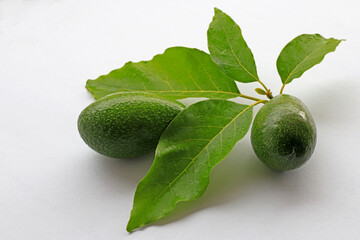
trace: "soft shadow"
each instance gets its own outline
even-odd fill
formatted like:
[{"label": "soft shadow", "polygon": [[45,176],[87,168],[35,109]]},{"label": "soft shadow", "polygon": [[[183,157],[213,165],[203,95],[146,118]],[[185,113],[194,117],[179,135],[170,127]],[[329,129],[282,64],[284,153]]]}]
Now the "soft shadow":
[{"label": "soft shadow", "polygon": [[345,121],[352,120],[341,116],[348,113],[344,107],[349,105],[353,106],[357,105],[356,98],[353,87],[354,85],[351,80],[345,80],[340,82],[333,80],[331,84],[325,85],[317,91],[308,91],[304,97],[305,103],[308,107],[314,117],[317,124],[323,123],[327,123],[336,121],[338,122],[340,118]]},{"label": "soft shadow", "polygon": [[106,157],[96,153],[93,153],[90,161],[94,162],[95,166],[94,166],[101,175],[107,176],[111,176],[116,178],[115,182],[122,182],[126,181],[132,184],[137,184],[146,174],[150,168],[153,162],[154,157],[154,153],[150,153],[143,156],[137,158],[125,159],[119,159]]},{"label": "soft shadow", "polygon": [[[320,193],[314,191],[311,186],[312,182],[314,176],[308,173],[304,167],[299,170],[295,170],[287,172],[279,172],[273,171],[266,167],[255,155],[252,150],[248,134],[245,138],[237,144],[227,158],[215,167],[210,176],[210,183],[204,194],[199,199],[188,202],[179,202],[171,213],[162,219],[156,222],[138,229],[140,231],[145,228],[151,226],[159,226],[169,224],[194,216],[195,213],[203,210],[221,205],[230,205],[234,202],[240,202],[242,198],[257,194],[256,191],[261,191],[266,188],[280,195],[280,200],[289,205],[289,201],[293,205],[308,204],[307,200],[302,196],[306,196],[311,199],[315,199]],[[147,155],[139,158],[129,159],[116,159],[105,157],[93,152],[91,160],[95,162],[94,168],[97,168],[106,183],[110,179],[110,184],[109,188],[118,188],[120,183],[126,181],[125,185],[121,183],[122,187],[134,190],[137,184],[146,174],[150,168],[154,157],[153,153]],[[313,169],[316,165],[310,167]]]},{"label": "soft shadow", "polygon": [[255,191],[263,191],[263,189],[268,187],[269,191],[275,190],[279,194],[282,201],[297,205],[304,204],[308,204],[303,195],[315,197],[318,193],[313,191],[311,187],[311,181],[306,178],[304,171],[295,170],[286,172],[281,172],[273,171],[266,167],[256,156],[253,152],[249,141],[244,140],[238,143],[230,154],[225,160],[215,167],[210,177],[210,183],[203,196],[194,201],[188,202],[181,202],[177,204],[173,212],[164,218],[148,226],[159,226],[169,224],[193,216],[195,213],[205,209],[221,205],[233,204],[233,202],[240,202],[241,198],[245,198],[252,194],[260,195]]}]

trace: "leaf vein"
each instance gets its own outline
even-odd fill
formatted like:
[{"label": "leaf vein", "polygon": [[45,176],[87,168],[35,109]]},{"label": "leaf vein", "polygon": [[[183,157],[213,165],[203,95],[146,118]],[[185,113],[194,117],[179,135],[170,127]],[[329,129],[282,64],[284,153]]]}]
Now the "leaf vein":
[{"label": "leaf vein", "polygon": [[194,162],[200,155],[201,153],[205,151],[208,147],[214,140],[216,138],[232,123],[240,116],[251,107],[253,106],[251,104],[244,109],[237,115],[233,118],[232,119],[229,123],[224,126],[222,130],[211,139],[208,143],[191,161],[179,175],[175,177],[173,181],[170,182],[168,186],[165,187],[163,191],[160,192],[156,198],[155,197],[151,203],[155,202],[162,194],[176,182],[178,178],[184,174],[187,170]]},{"label": "leaf vein", "polygon": [[259,81],[259,79],[255,77],[252,73],[249,72],[241,62],[240,60],[235,53],[229,40],[226,32],[223,26],[222,28],[224,33],[228,44],[229,44],[230,49],[232,53],[241,67],[252,77],[257,81]]},{"label": "leaf vein", "polygon": [[[199,61],[198,60],[191,52],[190,54],[195,60],[195,61],[199,63],[205,72],[215,88],[218,90],[220,90],[216,85],[213,80],[211,76],[206,69],[203,64]],[[227,86],[229,87],[228,84]]]}]

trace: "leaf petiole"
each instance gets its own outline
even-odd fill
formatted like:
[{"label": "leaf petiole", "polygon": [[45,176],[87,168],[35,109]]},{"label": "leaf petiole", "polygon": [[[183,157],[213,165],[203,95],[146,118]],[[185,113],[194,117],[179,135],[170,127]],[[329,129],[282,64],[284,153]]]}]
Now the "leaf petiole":
[{"label": "leaf petiole", "polygon": [[248,106],[251,106],[249,107],[255,106],[260,103],[263,103],[264,104],[268,102],[268,100],[260,100],[256,102]]},{"label": "leaf petiole", "polygon": [[262,101],[264,101],[264,100],[257,98],[245,95],[241,94],[239,94],[239,98],[240,97],[252,100],[260,102],[259,101],[261,102]]},{"label": "leaf petiole", "polygon": [[266,92],[270,91],[269,90],[261,80],[257,78],[257,81],[262,85]]},{"label": "leaf petiole", "polygon": [[280,92],[281,95],[286,84],[286,81],[282,86]]}]

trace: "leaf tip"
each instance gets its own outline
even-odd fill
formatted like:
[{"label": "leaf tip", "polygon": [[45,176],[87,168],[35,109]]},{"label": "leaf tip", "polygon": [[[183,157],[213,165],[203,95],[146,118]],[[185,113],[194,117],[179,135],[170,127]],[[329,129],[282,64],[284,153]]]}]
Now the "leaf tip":
[{"label": "leaf tip", "polygon": [[132,232],[134,229],[128,226],[127,225],[126,230],[128,233],[132,233]]},{"label": "leaf tip", "polygon": [[86,82],[85,87],[88,91],[90,91],[90,87],[89,84],[90,86],[90,81],[93,81],[90,79],[89,78]]},{"label": "leaf tip", "polygon": [[134,223],[133,225],[133,222],[131,217],[127,225],[126,230],[126,231],[130,233],[134,231],[138,226],[137,227]]},{"label": "leaf tip", "polygon": [[94,92],[93,90],[94,90],[91,84],[94,80],[89,79],[86,81],[85,88],[95,99],[96,101],[98,98]]},{"label": "leaf tip", "polygon": [[214,7],[214,11],[215,15],[222,14],[224,14],[224,12],[218,8]]},{"label": "leaf tip", "polygon": [[221,10],[219,8],[215,7],[214,8],[214,12],[216,15],[217,12],[221,12]]},{"label": "leaf tip", "polygon": [[328,39],[336,42],[339,44],[343,41],[346,41],[346,39],[340,39],[330,38]]}]

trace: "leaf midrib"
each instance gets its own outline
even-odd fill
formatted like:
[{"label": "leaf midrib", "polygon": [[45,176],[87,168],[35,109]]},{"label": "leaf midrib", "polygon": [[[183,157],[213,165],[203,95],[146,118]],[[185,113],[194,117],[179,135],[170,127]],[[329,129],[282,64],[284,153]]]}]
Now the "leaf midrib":
[{"label": "leaf midrib", "polygon": [[235,57],[240,66],[253,78],[257,81],[258,81],[260,80],[251,73],[247,70],[241,62],[235,53],[230,42],[229,41],[227,34],[223,26],[222,29],[224,33],[228,44],[231,50],[231,51]]},{"label": "leaf midrib", "polygon": [[122,90],[138,92],[143,92],[168,93],[197,93],[195,92],[204,93],[213,93],[228,94],[236,96],[241,96],[241,94],[239,93],[234,92],[230,92],[211,90],[190,90],[192,91],[186,90],[183,91],[179,90],[175,91],[171,90],[135,90],[124,88],[122,88]]}]

